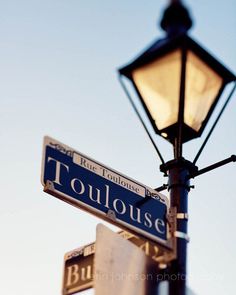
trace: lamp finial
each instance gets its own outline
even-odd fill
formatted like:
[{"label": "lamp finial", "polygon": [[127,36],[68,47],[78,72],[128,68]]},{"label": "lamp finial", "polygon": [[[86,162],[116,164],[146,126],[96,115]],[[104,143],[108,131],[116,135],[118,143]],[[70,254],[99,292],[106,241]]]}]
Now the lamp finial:
[{"label": "lamp finial", "polygon": [[187,9],[182,3],[182,1],[178,0],[170,0],[170,4],[169,5],[165,10],[160,24],[162,28],[166,31],[168,36],[173,36],[185,33],[192,27],[192,20]]}]

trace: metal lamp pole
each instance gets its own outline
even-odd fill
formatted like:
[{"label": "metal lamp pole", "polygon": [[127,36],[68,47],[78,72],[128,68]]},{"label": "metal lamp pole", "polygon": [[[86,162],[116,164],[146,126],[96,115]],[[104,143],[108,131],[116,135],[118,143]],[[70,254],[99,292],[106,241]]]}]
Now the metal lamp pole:
[{"label": "metal lamp pole", "polygon": [[187,233],[188,211],[188,193],[190,190],[190,185],[189,181],[190,175],[196,171],[196,166],[192,163],[188,161],[183,158],[179,158],[168,162],[160,167],[161,171],[168,175],[168,189],[170,193],[170,197],[171,207],[175,207],[177,210],[177,226],[175,234],[177,240],[176,244],[177,248],[176,256],[178,257],[171,264],[169,271],[169,295],[185,295],[186,287],[186,267],[187,249],[188,237]]}]

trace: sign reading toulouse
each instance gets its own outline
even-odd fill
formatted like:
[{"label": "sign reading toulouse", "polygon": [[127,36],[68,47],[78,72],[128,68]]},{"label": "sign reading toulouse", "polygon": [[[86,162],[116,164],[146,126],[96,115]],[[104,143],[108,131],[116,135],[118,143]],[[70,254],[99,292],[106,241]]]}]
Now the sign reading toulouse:
[{"label": "sign reading toulouse", "polygon": [[[146,237],[162,244],[168,246],[169,233],[166,218],[167,211],[169,207],[167,198],[148,187],[137,182],[99,163],[55,140],[49,137],[44,137],[44,146],[42,172],[42,182],[45,192],[49,193],[65,201],[100,217],[116,225],[133,232],[138,233]],[[145,202],[142,201],[146,198]]]}]

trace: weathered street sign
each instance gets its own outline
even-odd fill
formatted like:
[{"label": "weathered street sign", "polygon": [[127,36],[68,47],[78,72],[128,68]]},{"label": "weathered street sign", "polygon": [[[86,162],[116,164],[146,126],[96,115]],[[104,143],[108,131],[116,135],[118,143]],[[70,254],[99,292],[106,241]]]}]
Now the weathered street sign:
[{"label": "weathered street sign", "polygon": [[[63,295],[69,295],[74,294],[80,291],[93,287],[94,279],[94,263],[95,243],[94,243],[75,249],[65,254],[64,261],[64,267],[63,290]],[[170,261],[175,258],[173,251],[162,246],[158,244],[153,243],[148,240],[139,237],[125,231],[122,231],[118,233],[122,237],[128,240],[140,248],[148,256],[153,259],[156,263],[156,267],[158,267],[158,263],[166,263]]]},{"label": "weathered street sign", "polygon": [[155,294],[156,286],[156,280],[157,264],[140,249],[136,246],[112,231],[108,228],[101,224],[98,224],[96,232],[96,247],[94,269],[95,276],[94,277],[94,283],[95,295],[146,295]]},{"label": "weathered street sign", "polygon": [[69,252],[65,254],[64,263],[64,273],[62,291],[62,295],[67,295],[74,294],[80,291],[93,287],[94,267],[94,259],[95,243],[88,245],[84,246]]},{"label": "weathered street sign", "polygon": [[167,215],[169,207],[167,198],[154,190],[131,179],[97,162],[61,143],[49,137],[45,137],[44,142],[44,146],[42,172],[42,183],[44,187],[44,191],[75,206],[87,211],[129,231],[135,233],[159,243],[167,247],[171,247],[169,239],[169,226],[167,220]]}]

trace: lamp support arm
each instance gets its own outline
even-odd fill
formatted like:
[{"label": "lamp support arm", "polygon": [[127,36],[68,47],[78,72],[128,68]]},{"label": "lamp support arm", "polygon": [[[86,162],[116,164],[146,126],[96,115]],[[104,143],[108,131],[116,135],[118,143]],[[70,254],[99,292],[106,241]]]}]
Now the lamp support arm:
[{"label": "lamp support arm", "polygon": [[210,171],[215,169],[232,162],[236,162],[236,155],[231,155],[231,156],[223,160],[211,165],[199,170],[198,171],[193,173],[188,176],[190,178],[195,178],[195,177],[203,174]]}]

